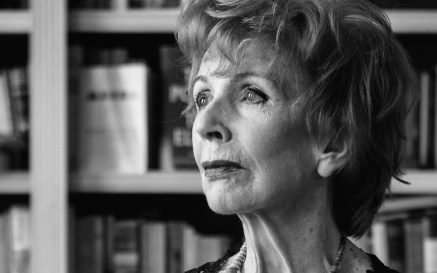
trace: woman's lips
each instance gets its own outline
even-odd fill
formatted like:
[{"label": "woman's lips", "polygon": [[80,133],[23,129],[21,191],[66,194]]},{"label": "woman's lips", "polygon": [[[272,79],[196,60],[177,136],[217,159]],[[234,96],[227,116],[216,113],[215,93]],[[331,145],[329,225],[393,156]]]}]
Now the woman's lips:
[{"label": "woman's lips", "polygon": [[202,166],[205,172],[205,176],[208,177],[215,177],[229,174],[237,171],[244,168],[240,165],[241,164],[235,162],[224,160],[217,160],[213,161],[207,161],[202,163]]}]

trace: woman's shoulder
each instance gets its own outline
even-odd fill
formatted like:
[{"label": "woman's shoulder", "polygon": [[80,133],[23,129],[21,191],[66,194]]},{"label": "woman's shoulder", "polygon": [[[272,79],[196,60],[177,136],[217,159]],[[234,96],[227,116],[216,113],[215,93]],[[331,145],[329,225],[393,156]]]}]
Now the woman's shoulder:
[{"label": "woman's shoulder", "polygon": [[398,271],[391,269],[383,264],[375,255],[366,253],[369,257],[372,265],[372,269],[367,271],[367,273],[399,273]]},{"label": "woman's shoulder", "polygon": [[232,255],[230,251],[227,251],[223,256],[216,261],[207,263],[197,268],[190,270],[184,273],[219,273],[220,271],[228,261],[229,259]]}]

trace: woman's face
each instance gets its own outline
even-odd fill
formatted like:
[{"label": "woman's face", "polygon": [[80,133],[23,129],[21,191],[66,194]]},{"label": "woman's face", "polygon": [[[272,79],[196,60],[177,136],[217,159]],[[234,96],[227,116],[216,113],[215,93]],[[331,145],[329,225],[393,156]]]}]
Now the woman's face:
[{"label": "woman's face", "polygon": [[269,60],[258,51],[247,53],[240,65],[227,70],[227,74],[217,73],[218,69],[231,64],[214,51],[208,51],[203,58],[198,74],[194,79],[193,96],[198,109],[193,128],[193,139],[194,155],[202,176],[202,186],[211,209],[218,213],[242,213],[271,208],[296,205],[301,197],[314,186],[311,182],[317,174],[314,142],[305,128],[302,112],[303,104],[286,90],[282,90],[264,73],[265,65]]}]

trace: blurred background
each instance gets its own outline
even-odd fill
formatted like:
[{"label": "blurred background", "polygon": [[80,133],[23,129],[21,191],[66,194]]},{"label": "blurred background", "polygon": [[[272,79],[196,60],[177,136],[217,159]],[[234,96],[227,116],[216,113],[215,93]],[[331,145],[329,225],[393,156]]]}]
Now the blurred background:
[{"label": "blurred background", "polygon": [[[191,145],[190,117],[180,115],[186,105],[186,81],[191,69],[177,46],[173,33],[180,0],[1,0],[0,8],[0,273],[52,272],[57,273],[179,273],[220,257],[228,249],[235,251],[241,246],[242,232],[238,219],[233,216],[220,216],[210,212],[203,195]],[[389,198],[379,213],[370,231],[356,243],[367,252],[375,253],[382,261],[401,272],[437,272],[437,0],[373,0],[387,13],[395,33],[410,55],[420,81],[420,102],[410,113],[407,125],[406,180],[412,183],[408,186],[394,181]]]}]

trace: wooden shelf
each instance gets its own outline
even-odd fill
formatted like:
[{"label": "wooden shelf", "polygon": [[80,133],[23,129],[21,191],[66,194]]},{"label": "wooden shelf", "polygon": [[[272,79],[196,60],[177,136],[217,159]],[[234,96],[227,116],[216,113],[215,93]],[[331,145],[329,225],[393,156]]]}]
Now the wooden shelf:
[{"label": "wooden shelf", "polygon": [[[142,175],[112,175],[108,174],[102,175],[96,175],[74,174],[70,175],[70,192],[83,193],[142,193],[187,194],[202,194],[200,176],[197,171],[183,171],[163,173],[164,172],[155,171]],[[397,181],[393,181],[392,192],[397,195],[414,194],[427,195],[433,195],[437,194],[437,170],[412,170],[403,178],[411,183],[411,185],[404,185]],[[24,172],[0,173],[0,194],[28,194],[30,190],[30,175]]]},{"label": "wooden shelf", "polygon": [[[183,171],[171,173],[162,173],[157,171],[142,175],[87,175],[75,174],[70,176],[70,192],[99,193],[157,193],[180,194],[202,194],[200,175],[195,171]],[[418,171],[414,170],[409,172],[404,178],[412,183],[409,185],[404,185],[396,181],[393,182],[392,192],[396,194],[437,194],[437,171]]]},{"label": "wooden shelf", "polygon": [[394,32],[400,34],[437,34],[437,10],[386,10],[391,22],[392,26]]},{"label": "wooden shelf", "polygon": [[151,172],[144,175],[82,175],[78,174],[70,176],[70,192],[95,193],[149,193],[153,194],[157,193],[172,194],[201,194],[202,192],[200,177],[199,173],[194,171],[189,171],[169,173],[164,173],[156,171],[158,172]]},{"label": "wooden shelf", "polygon": [[32,20],[31,13],[28,11],[2,10],[0,13],[0,33],[26,34],[31,32],[32,26]]},{"label": "wooden shelf", "polygon": [[75,32],[92,32],[115,33],[123,33],[127,32],[134,33],[171,33],[175,28],[175,21],[178,15],[178,9],[147,9],[143,10],[132,10],[123,12],[105,11],[77,11],[69,13],[69,30]]},{"label": "wooden shelf", "polygon": [[[175,21],[178,15],[178,9],[147,9],[143,10],[133,10],[121,12],[109,11],[78,11],[70,12],[69,17],[69,27],[70,31],[79,32],[92,32],[115,33],[119,32],[138,33],[170,33],[174,31],[175,27]],[[413,33],[420,34],[420,33],[427,34],[432,33],[437,34],[437,10],[386,10],[392,24],[394,32],[401,34]]]},{"label": "wooden shelf", "polygon": [[[69,30],[75,32],[100,32],[115,33],[119,32],[140,33],[172,33],[175,27],[175,21],[178,15],[178,9],[147,9],[145,10],[133,10],[122,12],[109,11],[105,10],[99,11],[74,11],[69,13]],[[394,32],[401,34],[437,34],[437,10],[386,10],[392,24]],[[33,26],[31,12],[27,10],[25,11],[4,10],[0,12],[0,33],[30,33]]]},{"label": "wooden shelf", "polygon": [[411,183],[410,185],[405,185],[395,180],[392,184],[392,192],[396,194],[426,194],[430,195],[433,194],[437,194],[437,170],[410,170],[403,179]]},{"label": "wooden shelf", "polygon": [[406,197],[388,198],[378,212],[380,215],[385,214],[400,213],[404,213],[409,210],[418,210],[430,208],[437,208],[437,196],[415,196],[413,197]]},{"label": "wooden shelf", "polygon": [[11,173],[4,173],[0,174],[0,194],[29,194],[30,190],[30,177],[29,173],[21,172],[13,172]]}]

